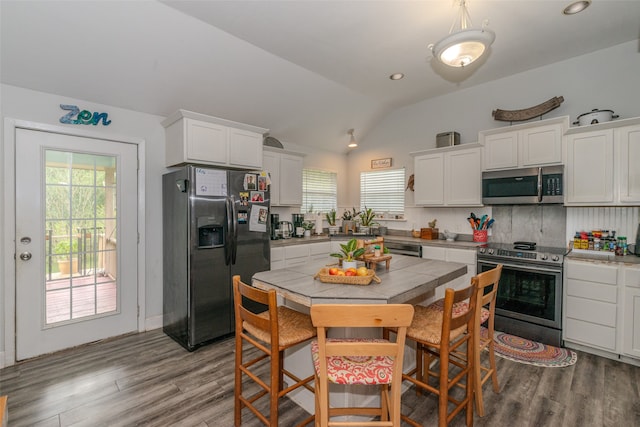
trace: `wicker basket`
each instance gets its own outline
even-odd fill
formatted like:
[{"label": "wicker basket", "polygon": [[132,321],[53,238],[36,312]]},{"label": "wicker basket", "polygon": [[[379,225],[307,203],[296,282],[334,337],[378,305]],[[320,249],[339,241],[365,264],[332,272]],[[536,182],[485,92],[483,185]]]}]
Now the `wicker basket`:
[{"label": "wicker basket", "polygon": [[322,268],[314,277],[314,279],[318,279],[324,283],[348,284],[361,285],[369,285],[373,280],[377,283],[381,283],[381,279],[377,277],[374,270],[368,269],[368,274],[365,276],[347,276],[329,275],[329,268]]}]

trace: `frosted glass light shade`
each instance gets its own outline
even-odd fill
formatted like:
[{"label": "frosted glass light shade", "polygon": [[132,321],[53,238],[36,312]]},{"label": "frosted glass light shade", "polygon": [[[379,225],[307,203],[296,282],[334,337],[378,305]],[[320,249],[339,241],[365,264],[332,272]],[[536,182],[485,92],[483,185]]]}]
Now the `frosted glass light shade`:
[{"label": "frosted glass light shade", "polygon": [[432,46],[431,50],[434,56],[441,62],[446,65],[454,67],[463,67],[470,64],[479,58],[492,43],[495,39],[495,34],[492,30],[486,29],[464,29],[450,34]]}]

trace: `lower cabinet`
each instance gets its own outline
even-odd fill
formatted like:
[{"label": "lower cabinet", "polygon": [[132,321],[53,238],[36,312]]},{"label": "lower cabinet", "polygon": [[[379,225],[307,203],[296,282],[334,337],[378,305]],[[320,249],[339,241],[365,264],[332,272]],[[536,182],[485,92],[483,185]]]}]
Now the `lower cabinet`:
[{"label": "lower cabinet", "polygon": [[640,358],[640,266],[615,262],[597,261],[565,260],[564,272],[563,338],[568,345],[574,344],[606,352],[610,355],[635,358]]},{"label": "lower cabinet", "polygon": [[640,358],[640,266],[634,267],[624,266],[622,277],[624,288],[623,341],[622,350],[624,355],[633,357]]},{"label": "lower cabinet", "polygon": [[446,248],[430,246],[422,246],[422,258],[444,261],[462,263],[467,265],[467,271],[466,275],[460,277],[450,282],[444,286],[440,286],[436,288],[435,299],[444,298],[445,288],[450,287],[456,289],[461,289],[470,285],[472,277],[476,275],[476,251],[473,249],[468,249]]},{"label": "lower cabinet", "polygon": [[563,337],[565,341],[575,342],[613,352],[617,352],[618,296],[618,288],[617,283],[618,269],[616,265],[591,262],[582,262],[569,260],[565,264],[564,273],[565,277],[564,284]]},{"label": "lower cabinet", "polygon": [[293,267],[306,264],[310,261],[321,260],[326,259],[328,264],[333,259],[328,256],[331,251],[331,242],[327,241],[326,242],[308,243],[304,243],[271,248],[271,270],[274,270],[289,267]]}]

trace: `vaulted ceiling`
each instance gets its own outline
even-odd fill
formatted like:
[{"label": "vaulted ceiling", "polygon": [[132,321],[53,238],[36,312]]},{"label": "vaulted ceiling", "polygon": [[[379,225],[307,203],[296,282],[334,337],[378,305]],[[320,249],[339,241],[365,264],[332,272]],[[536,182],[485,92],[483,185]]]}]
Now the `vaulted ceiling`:
[{"label": "vaulted ceiling", "polygon": [[[427,46],[445,36],[457,14],[456,0],[398,1],[240,1],[18,1],[4,0],[0,2],[1,34],[1,78],[3,83],[163,116],[181,108],[269,128],[272,136],[284,141],[344,152],[348,128],[356,128],[356,136],[366,135],[367,130],[392,109],[640,38],[640,1],[593,0],[590,7],[578,15],[566,16],[561,13],[570,0],[467,0],[474,27],[480,27],[485,19],[496,34],[495,42],[485,58],[463,69],[447,69],[433,60]],[[389,74],[403,72],[406,78],[391,82]]]}]

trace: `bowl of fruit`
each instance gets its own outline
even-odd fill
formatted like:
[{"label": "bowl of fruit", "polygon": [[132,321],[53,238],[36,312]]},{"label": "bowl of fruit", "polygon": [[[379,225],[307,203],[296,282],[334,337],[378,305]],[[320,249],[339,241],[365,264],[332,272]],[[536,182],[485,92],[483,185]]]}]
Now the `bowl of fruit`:
[{"label": "bowl of fruit", "polygon": [[381,282],[380,278],[376,276],[375,271],[364,266],[356,268],[324,267],[313,277],[324,283],[352,284],[361,285],[369,285],[373,280],[377,283]]}]

